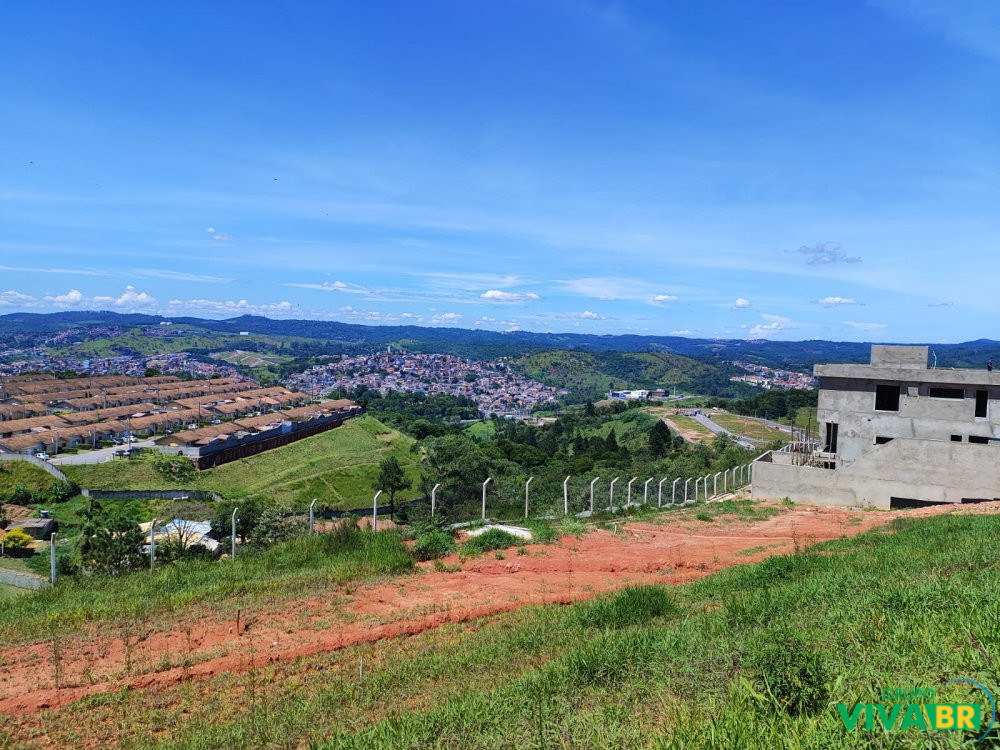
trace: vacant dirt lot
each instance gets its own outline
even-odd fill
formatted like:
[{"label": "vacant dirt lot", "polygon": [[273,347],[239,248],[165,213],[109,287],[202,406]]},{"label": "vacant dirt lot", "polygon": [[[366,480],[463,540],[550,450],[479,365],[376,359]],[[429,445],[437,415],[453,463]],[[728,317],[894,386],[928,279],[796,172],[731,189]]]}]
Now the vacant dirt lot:
[{"label": "vacant dirt lot", "polygon": [[155,622],[113,623],[55,640],[48,634],[34,643],[0,653],[0,713],[10,716],[15,726],[32,724],[34,713],[89,696],[127,688],[155,692],[174,684],[340,649],[355,644],[410,635],[451,622],[460,622],[533,604],[567,603],[635,583],[683,583],[735,564],[749,563],[820,541],[852,535],[883,525],[900,516],[917,517],[947,513],[999,512],[1000,502],[973,506],[939,507],[910,511],[854,511],[838,509],[773,506],[767,518],[747,522],[725,514],[712,521],[699,521],[688,511],[562,538],[558,543],[507,550],[501,560],[492,554],[461,562],[455,557],[444,561],[449,571],[425,565],[418,574],[375,585],[329,591],[320,596],[305,593],[297,600],[241,612],[240,623],[217,612],[179,612]]}]

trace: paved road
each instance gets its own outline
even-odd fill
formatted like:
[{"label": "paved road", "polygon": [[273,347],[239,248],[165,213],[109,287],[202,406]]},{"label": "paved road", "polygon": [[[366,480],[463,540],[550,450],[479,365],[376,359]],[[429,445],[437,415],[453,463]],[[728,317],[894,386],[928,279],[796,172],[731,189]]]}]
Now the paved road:
[{"label": "paved road", "polygon": [[[115,451],[124,450],[125,445],[82,452],[77,454],[65,454],[52,456],[49,462],[55,465],[61,465],[92,464],[112,460]],[[154,445],[153,440],[146,440],[133,443],[133,447],[144,448],[150,447]]]},{"label": "paved road", "polygon": [[692,415],[692,418],[716,434],[723,434],[730,437],[741,446],[748,449],[752,449],[756,447],[753,442],[741,436],[727,430],[702,413]]}]

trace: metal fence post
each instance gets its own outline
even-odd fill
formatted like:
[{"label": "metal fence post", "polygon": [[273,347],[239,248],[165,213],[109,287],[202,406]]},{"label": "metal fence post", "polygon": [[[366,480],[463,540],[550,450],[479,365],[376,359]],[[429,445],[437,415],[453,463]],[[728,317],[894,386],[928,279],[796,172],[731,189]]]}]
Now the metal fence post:
[{"label": "metal fence post", "polygon": [[236,546],[236,527],[238,506],[234,508],[231,518],[231,558],[235,560]]},{"label": "metal fence post", "polygon": [[486,519],[486,503],[487,485],[492,481],[492,477],[488,477],[482,484],[482,520],[485,521]]},{"label": "metal fence post", "polygon": [[154,567],[155,555],[155,530],[158,519],[154,518],[150,527],[150,571],[152,571]]}]

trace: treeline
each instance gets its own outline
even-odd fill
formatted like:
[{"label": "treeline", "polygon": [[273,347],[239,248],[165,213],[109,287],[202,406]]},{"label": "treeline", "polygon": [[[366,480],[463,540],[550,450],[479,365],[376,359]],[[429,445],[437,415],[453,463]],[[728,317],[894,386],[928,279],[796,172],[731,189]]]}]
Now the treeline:
[{"label": "treeline", "polygon": [[478,406],[471,398],[446,394],[425,394],[389,390],[382,396],[379,391],[360,386],[349,396],[369,413],[375,415],[384,423],[418,439],[443,435],[455,429],[455,425],[458,421],[479,419],[480,414]]}]

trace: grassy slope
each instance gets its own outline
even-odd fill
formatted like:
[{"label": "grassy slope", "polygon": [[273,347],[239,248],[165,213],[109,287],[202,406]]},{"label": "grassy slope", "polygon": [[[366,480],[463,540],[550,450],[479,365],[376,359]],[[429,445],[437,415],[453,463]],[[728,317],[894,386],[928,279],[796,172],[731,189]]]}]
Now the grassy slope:
[{"label": "grassy slope", "polygon": [[33,492],[44,492],[57,482],[55,478],[36,466],[24,461],[4,461],[0,458],[0,495],[4,495],[20,484]]},{"label": "grassy slope", "polygon": [[790,436],[786,432],[766,425],[752,418],[733,414],[721,413],[714,413],[708,416],[722,427],[736,434],[756,439],[771,441],[777,440],[788,443]]},{"label": "grassy slope", "polygon": [[[879,531],[822,545],[819,549],[722,572],[694,584],[670,590],[665,606],[651,607],[662,596],[619,594],[571,607],[536,607],[482,621],[478,627],[448,626],[418,636],[311,657],[286,668],[218,679],[187,699],[179,687],[173,705],[150,714],[142,710],[142,692],[120,693],[111,701],[78,703],[70,719],[124,723],[130,746],[229,748],[311,745],[327,748],[516,747],[801,748],[895,748],[958,747],[962,733],[845,731],[835,703],[879,702],[878,691],[887,686],[934,686],[945,701],[978,700],[981,695],[960,685],[942,689],[942,681],[963,676],[995,688],[1000,682],[993,660],[1000,651],[1000,578],[994,549],[1000,541],[1000,518],[993,516],[945,516],[897,525],[898,534]],[[753,658],[763,644],[787,642],[792,633],[819,662],[825,696],[816,707],[797,714],[776,705]],[[361,655],[374,666],[359,679],[356,666]],[[166,723],[173,727],[169,737],[150,733]],[[233,703],[233,694],[253,694],[256,700]],[[804,661],[791,649],[791,662]]]},{"label": "grassy slope", "polygon": [[[347,422],[339,428],[254,456],[201,472],[192,481],[174,482],[163,477],[149,460],[128,461],[63,467],[68,475],[83,487],[94,489],[164,489],[176,487],[214,491],[228,497],[238,497],[253,494],[266,494],[291,507],[307,505],[314,496],[333,508],[363,507],[372,497],[380,460],[394,454],[412,479],[417,476],[417,456],[411,452],[412,439],[384,425],[373,417],[363,416]],[[415,496],[413,489],[401,497]]]},{"label": "grassy slope", "polygon": [[572,391],[600,394],[606,392],[609,386],[616,388],[645,388],[687,383],[707,370],[706,366],[692,359],[668,353],[610,353],[598,354],[576,351],[553,350],[531,354],[514,362],[528,374],[546,384],[568,388]]}]

